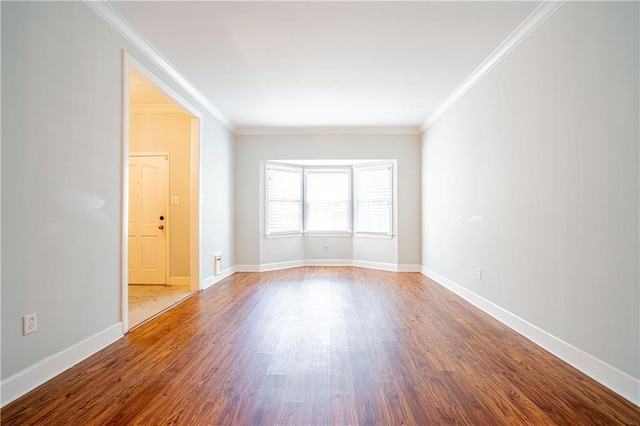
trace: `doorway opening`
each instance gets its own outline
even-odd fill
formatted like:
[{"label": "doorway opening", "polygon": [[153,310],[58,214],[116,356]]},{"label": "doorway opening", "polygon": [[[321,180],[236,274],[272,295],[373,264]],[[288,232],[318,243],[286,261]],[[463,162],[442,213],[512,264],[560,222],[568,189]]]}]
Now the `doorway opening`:
[{"label": "doorway opening", "polygon": [[190,296],[200,288],[199,265],[199,169],[200,113],[144,67],[125,52],[123,56],[124,69],[123,112],[123,198],[122,314],[123,334]]}]

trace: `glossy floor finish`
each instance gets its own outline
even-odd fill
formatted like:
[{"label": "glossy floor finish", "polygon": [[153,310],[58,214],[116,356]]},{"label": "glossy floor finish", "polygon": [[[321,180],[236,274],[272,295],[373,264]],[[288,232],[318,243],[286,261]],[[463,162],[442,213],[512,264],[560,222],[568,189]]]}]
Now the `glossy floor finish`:
[{"label": "glossy floor finish", "polygon": [[264,273],[238,273],[146,323],[112,345],[3,409],[2,425],[60,424],[298,425],[399,425],[464,424],[468,425],[531,424],[639,424],[640,409],[549,354],[420,274],[383,272],[364,269],[309,267]]},{"label": "glossy floor finish", "polygon": [[129,315],[129,327],[130,329],[177,303],[192,294],[189,286],[163,285],[128,285]]}]

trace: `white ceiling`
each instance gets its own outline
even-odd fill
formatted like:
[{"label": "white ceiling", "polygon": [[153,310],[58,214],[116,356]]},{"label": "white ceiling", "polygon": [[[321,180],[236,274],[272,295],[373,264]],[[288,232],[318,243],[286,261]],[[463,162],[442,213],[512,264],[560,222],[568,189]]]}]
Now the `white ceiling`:
[{"label": "white ceiling", "polygon": [[537,6],[539,2],[203,2],[178,2],[146,1],[142,2],[115,2],[111,5],[128,21],[237,127],[417,127],[464,81]]}]

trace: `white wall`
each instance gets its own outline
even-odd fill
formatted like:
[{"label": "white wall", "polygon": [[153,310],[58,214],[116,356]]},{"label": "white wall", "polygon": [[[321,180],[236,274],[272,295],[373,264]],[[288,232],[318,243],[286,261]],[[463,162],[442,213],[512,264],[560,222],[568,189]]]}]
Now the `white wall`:
[{"label": "white wall", "polygon": [[224,126],[214,119],[208,119],[203,122],[202,130],[204,137],[200,152],[201,190],[202,197],[201,205],[200,272],[203,282],[214,274],[211,258],[214,252],[220,251],[222,255],[222,268],[227,274],[236,263],[234,256],[235,251],[234,230],[234,162],[235,152],[233,136]]},{"label": "white wall", "polygon": [[[640,377],[639,328],[639,134],[638,3],[568,2],[428,130],[423,138],[423,231],[422,262],[425,267],[634,378]],[[483,280],[475,279],[477,267],[483,268]]]},{"label": "white wall", "polygon": [[[303,240],[303,254],[302,259],[323,261],[338,260],[352,260],[354,257],[354,238],[337,236],[333,237],[325,236],[317,236],[313,237],[307,236]],[[359,258],[357,250],[356,253],[357,258]],[[325,244],[327,249],[323,250]],[[365,239],[369,241],[372,239]]]},{"label": "white wall", "polygon": [[[236,136],[236,261],[238,265],[261,265],[285,262],[301,262],[305,260],[353,260],[371,261],[396,265],[417,265],[420,259],[420,137],[408,135],[266,135],[262,136]],[[397,236],[392,239],[306,237],[294,238],[264,238],[264,167],[263,160],[294,160],[319,159],[393,159],[397,160]],[[327,252],[320,250],[325,242],[329,245]],[[375,254],[369,248],[374,245],[378,248]]]},{"label": "white wall", "polygon": [[[17,395],[4,392],[9,388],[17,392],[43,378],[52,359],[64,363],[86,354],[87,343],[105,331],[111,339],[121,320],[121,287],[120,270],[121,250],[122,48],[126,50],[193,105],[198,103],[156,68],[82,2],[2,2],[2,9],[2,141],[2,374],[3,403]],[[209,250],[221,249],[225,252],[227,265],[233,265],[232,215],[233,143],[231,133],[205,112],[201,140],[202,193],[206,201],[202,206],[201,266],[203,278],[211,275],[211,264],[207,258]],[[21,316],[31,312],[38,313],[38,332],[27,336],[21,336]]]}]

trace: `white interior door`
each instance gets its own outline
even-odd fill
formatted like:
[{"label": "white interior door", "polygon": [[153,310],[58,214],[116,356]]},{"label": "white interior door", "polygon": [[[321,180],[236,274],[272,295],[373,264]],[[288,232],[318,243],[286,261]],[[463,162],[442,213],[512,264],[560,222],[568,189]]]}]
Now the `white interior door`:
[{"label": "white interior door", "polygon": [[129,284],[166,284],[166,243],[167,221],[166,216],[167,196],[167,155],[155,155],[151,156],[129,156],[129,244],[128,248],[129,258]]}]

